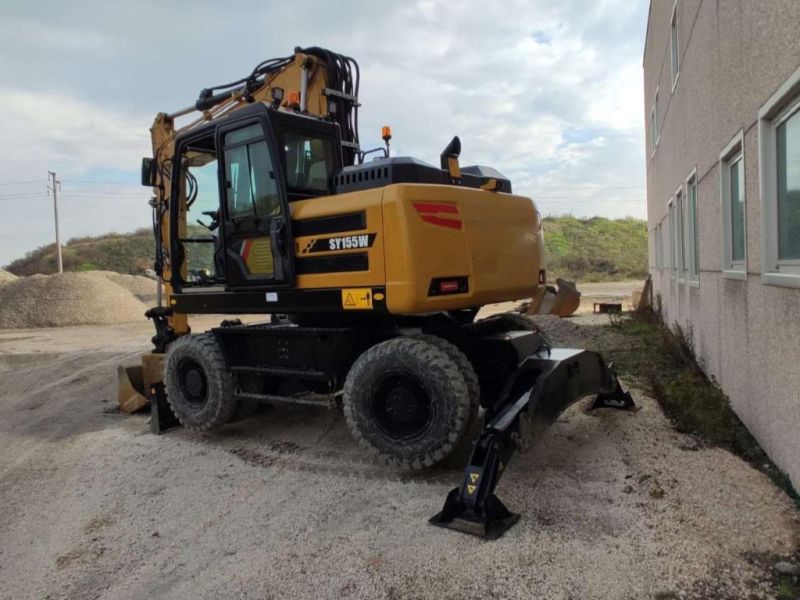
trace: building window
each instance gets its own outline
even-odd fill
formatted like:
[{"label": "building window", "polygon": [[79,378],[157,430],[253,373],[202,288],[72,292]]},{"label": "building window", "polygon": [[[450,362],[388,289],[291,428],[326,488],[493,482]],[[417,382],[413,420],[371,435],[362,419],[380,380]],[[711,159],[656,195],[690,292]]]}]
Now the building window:
[{"label": "building window", "polygon": [[687,180],[686,185],[686,223],[685,230],[687,234],[686,239],[685,254],[688,265],[688,277],[690,282],[695,283],[699,283],[699,237],[698,218],[697,195],[697,183],[696,170],[694,170]]},{"label": "building window", "polygon": [[654,257],[655,264],[654,265],[656,269],[661,269],[664,267],[663,260],[663,252],[662,229],[662,223],[660,222],[653,228]]},{"label": "building window", "polygon": [[669,201],[668,206],[669,228],[669,249],[671,274],[673,278],[677,278],[678,272],[678,250],[676,242],[677,233],[676,216],[676,209],[675,200],[674,198]]},{"label": "building window", "polygon": [[762,278],[765,283],[800,287],[800,68],[790,78],[759,111],[761,223]]},{"label": "building window", "polygon": [[677,267],[677,277],[682,280],[685,278],[686,268],[685,239],[684,216],[684,199],[683,190],[681,186],[675,193],[675,241],[674,239]]},{"label": "building window", "polygon": [[745,167],[743,147],[743,132],[740,131],[720,155],[720,195],[722,199],[723,234],[723,276],[738,279],[746,279],[746,214],[745,191]]},{"label": "building window", "polygon": [[650,116],[650,134],[651,152],[655,152],[657,146],[660,139],[658,104],[658,88],[655,94]]},{"label": "building window", "polygon": [[677,0],[675,1],[671,17],[670,38],[670,48],[672,76],[672,89],[674,89],[677,82],[680,70],[680,62],[678,36],[677,13]]}]

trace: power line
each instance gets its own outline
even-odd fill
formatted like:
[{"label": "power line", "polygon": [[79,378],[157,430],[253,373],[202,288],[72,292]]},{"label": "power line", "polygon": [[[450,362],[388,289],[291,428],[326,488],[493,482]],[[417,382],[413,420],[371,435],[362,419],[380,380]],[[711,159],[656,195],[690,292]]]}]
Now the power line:
[{"label": "power line", "polygon": [[0,186],[14,185],[18,185],[38,183],[46,183],[46,180],[27,180],[25,181],[18,181],[0,182]]},{"label": "power line", "polygon": [[36,194],[24,195],[8,197],[0,197],[0,201],[12,201],[29,199],[33,198],[37,198],[48,197],[49,194],[42,193],[40,194]]},{"label": "power line", "polygon": [[102,185],[106,184],[111,185],[122,185],[135,186],[139,186],[141,185],[135,182],[123,181],[117,181],[85,180],[66,180],[62,183],[76,183],[93,184]]},{"label": "power line", "polygon": [[27,192],[23,192],[11,194],[4,194],[0,195],[0,199],[12,199],[16,198],[34,196],[49,195],[49,192],[38,192],[31,191]]}]

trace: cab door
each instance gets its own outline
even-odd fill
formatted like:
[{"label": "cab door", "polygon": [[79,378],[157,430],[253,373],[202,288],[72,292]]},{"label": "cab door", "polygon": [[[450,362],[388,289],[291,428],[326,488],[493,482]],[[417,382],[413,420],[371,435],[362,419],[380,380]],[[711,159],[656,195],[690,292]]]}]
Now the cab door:
[{"label": "cab door", "polygon": [[259,118],[227,125],[218,131],[218,148],[221,148],[220,175],[223,223],[223,238],[227,286],[231,288],[254,286],[271,286],[291,283],[293,279],[293,260],[289,213],[284,183],[274,155],[267,120]]}]

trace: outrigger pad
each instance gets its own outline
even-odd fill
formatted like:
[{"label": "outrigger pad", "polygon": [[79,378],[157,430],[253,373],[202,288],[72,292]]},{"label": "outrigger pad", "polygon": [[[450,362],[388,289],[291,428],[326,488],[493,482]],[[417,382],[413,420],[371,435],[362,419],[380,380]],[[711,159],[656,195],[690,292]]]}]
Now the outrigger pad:
[{"label": "outrigger pad", "polygon": [[634,410],[637,408],[630,393],[622,388],[618,380],[616,380],[616,389],[609,392],[600,391],[592,405],[591,410],[602,408],[613,408],[625,410]]},{"label": "outrigger pad", "polygon": [[461,488],[456,487],[448,495],[442,511],[428,521],[433,525],[492,540],[498,539],[519,520],[520,514],[511,513],[494,494],[489,495],[485,503],[482,516],[470,511],[465,512],[460,504]]}]

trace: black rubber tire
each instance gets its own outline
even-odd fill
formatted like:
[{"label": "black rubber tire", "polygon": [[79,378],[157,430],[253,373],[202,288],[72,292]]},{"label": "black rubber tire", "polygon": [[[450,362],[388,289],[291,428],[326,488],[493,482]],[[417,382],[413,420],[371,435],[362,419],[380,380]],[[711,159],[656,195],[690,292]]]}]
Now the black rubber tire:
[{"label": "black rubber tire", "polygon": [[464,379],[467,386],[470,406],[470,412],[467,426],[467,430],[470,430],[478,417],[480,406],[480,387],[478,377],[468,357],[456,346],[450,342],[438,336],[430,334],[420,334],[413,337],[427,341],[445,353],[458,367]]},{"label": "black rubber tire", "polygon": [[[221,352],[212,334],[183,335],[170,345],[167,355],[164,380],[168,402],[174,414],[185,428],[194,431],[207,431],[221,426],[230,421],[238,407],[233,376],[228,370]],[[191,400],[186,393],[181,382],[181,368],[188,362],[194,363],[202,371],[205,381],[203,398],[198,401]]]},{"label": "black rubber tire", "polygon": [[[413,337],[398,337],[373,346],[358,358],[348,374],[344,385],[343,404],[345,420],[355,440],[384,464],[414,470],[429,467],[445,459],[459,444],[466,432],[470,413],[469,390],[458,365],[443,351],[426,340]],[[425,392],[431,415],[423,431],[404,438],[394,437],[382,427],[376,413],[374,392],[380,382],[391,376],[405,378]]]}]

